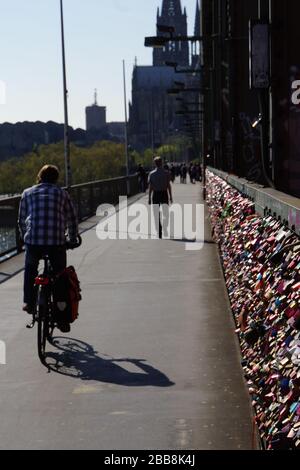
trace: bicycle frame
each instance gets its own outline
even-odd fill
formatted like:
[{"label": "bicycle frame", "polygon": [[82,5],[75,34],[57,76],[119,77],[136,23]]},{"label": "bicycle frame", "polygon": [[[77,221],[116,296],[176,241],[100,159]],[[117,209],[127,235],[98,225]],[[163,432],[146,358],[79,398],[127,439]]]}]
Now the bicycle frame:
[{"label": "bicycle frame", "polygon": [[54,277],[53,279],[51,264],[47,255],[43,259],[45,264],[43,274],[38,276],[35,280],[35,287],[38,289],[37,294],[36,307],[33,316],[33,320],[31,324],[26,327],[32,329],[38,322],[38,336],[37,341],[39,358],[43,364],[45,361],[45,353],[47,340],[51,342],[53,331],[56,325],[53,321],[52,315],[53,293]]},{"label": "bicycle frame", "polygon": [[[37,322],[38,326],[38,336],[37,340],[38,346],[38,354],[42,364],[47,366],[45,362],[46,345],[47,341],[52,344],[52,337],[54,329],[58,324],[55,319],[54,310],[54,286],[56,279],[59,275],[54,274],[48,255],[43,257],[44,263],[44,267],[43,274],[37,276],[35,280],[35,287],[37,290],[37,298],[32,323],[26,327],[32,329]],[[66,243],[66,249],[69,250],[77,248],[81,246],[82,240],[79,234],[77,237],[78,242],[75,244]]]}]

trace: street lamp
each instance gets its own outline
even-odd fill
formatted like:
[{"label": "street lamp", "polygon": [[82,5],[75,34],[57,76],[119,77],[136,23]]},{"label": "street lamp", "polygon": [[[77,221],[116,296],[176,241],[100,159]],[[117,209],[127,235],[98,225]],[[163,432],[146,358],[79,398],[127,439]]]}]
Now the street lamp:
[{"label": "street lamp", "polygon": [[71,188],[72,180],[71,174],[70,153],[69,125],[68,118],[68,94],[66,72],[66,59],[65,48],[64,25],[63,0],[60,0],[61,29],[62,51],[63,80],[63,86],[64,108],[64,148],[65,170],[65,184],[67,189]]},{"label": "street lamp", "polygon": [[181,103],[185,106],[198,106],[199,108],[199,102],[195,101],[196,102],[187,102],[182,98],[176,98],[175,100]]},{"label": "street lamp", "polygon": [[129,164],[130,166],[129,159],[129,151],[130,145],[129,147],[128,130],[128,123],[127,102],[126,81],[126,73],[125,60],[123,60],[123,75],[124,97],[125,119],[125,147],[126,169],[126,180],[127,196],[131,195],[130,194],[130,182],[129,177],[130,171]]},{"label": "street lamp", "polygon": [[165,65],[169,67],[173,67],[175,70],[178,66],[178,63],[177,62],[165,61]]},{"label": "street lamp", "polygon": [[[145,47],[160,48],[164,48],[168,42],[177,42],[192,41],[190,42],[203,41],[205,38],[202,36],[175,36],[174,37],[173,32],[166,31],[162,31],[165,32],[169,32],[169,37],[165,36],[159,36],[145,37]],[[171,27],[163,27],[166,28],[170,28],[171,30]],[[158,29],[159,31],[159,26]]]},{"label": "street lamp", "polygon": [[191,114],[189,115],[193,114],[198,115],[203,114],[203,111],[201,110],[179,110],[174,113],[177,115],[186,115]]},{"label": "street lamp", "polygon": [[168,25],[163,25],[157,24],[157,31],[161,33],[168,33],[172,36],[175,32],[175,27]]},{"label": "street lamp", "polygon": [[185,83],[180,81],[174,81],[174,85],[175,85],[180,89],[184,89],[185,87]]},{"label": "street lamp", "polygon": [[199,87],[194,87],[190,88],[171,88],[167,90],[167,93],[171,95],[176,95],[182,92],[203,92],[211,90],[209,89],[211,88]]},{"label": "street lamp", "polygon": [[252,124],[252,128],[255,129],[262,123],[263,117],[261,113],[259,115]]},{"label": "street lamp", "polygon": [[180,68],[178,68],[178,63],[169,61],[165,61],[165,65],[169,67],[173,67],[175,71],[175,73],[190,74],[202,73],[202,69],[192,69],[184,68],[186,69]]}]

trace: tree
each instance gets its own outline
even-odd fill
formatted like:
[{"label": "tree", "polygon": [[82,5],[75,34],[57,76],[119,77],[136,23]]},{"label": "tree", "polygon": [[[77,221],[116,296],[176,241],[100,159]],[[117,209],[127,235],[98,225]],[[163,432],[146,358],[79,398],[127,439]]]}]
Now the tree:
[{"label": "tree", "polygon": [[[88,148],[81,148],[71,143],[71,160],[73,184],[77,184],[104,179],[125,176],[125,149],[123,144],[106,141],[101,141]],[[43,165],[48,164],[52,164],[58,166],[61,172],[60,180],[60,184],[63,185],[65,180],[64,149],[63,142],[55,144],[39,146],[35,151],[28,154],[21,158],[14,158],[4,162],[0,163],[0,194],[15,194],[20,193],[26,188],[35,184],[36,176]],[[135,158],[139,159],[139,154],[135,154]]]}]

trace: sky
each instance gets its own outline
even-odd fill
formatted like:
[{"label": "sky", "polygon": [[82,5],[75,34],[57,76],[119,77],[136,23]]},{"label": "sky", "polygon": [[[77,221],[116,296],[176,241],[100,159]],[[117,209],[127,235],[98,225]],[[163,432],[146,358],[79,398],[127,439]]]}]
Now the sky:
[{"label": "sky", "polygon": [[[107,106],[107,121],[124,121],[124,102],[122,60],[126,62],[127,102],[131,97],[131,78],[136,56],[138,65],[152,65],[152,49],[144,48],[144,37],[155,35],[156,15],[157,7],[162,5],[162,0],[64,0],[67,77],[69,96],[69,122],[71,126],[85,128],[85,107],[92,104],[94,100],[94,89],[98,89],[98,104]],[[0,122],[46,121],[64,122],[63,97],[59,0],[0,0],[1,12],[0,45]],[[181,0],[182,6],[186,6],[189,24],[189,34],[193,33],[196,5],[196,0]]]}]

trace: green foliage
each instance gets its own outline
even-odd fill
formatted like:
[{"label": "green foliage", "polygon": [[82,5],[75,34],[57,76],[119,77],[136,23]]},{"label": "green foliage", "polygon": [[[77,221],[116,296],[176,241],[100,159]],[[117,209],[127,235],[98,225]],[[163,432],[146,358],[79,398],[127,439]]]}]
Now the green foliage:
[{"label": "green foliage", "polygon": [[191,139],[183,135],[178,135],[169,137],[164,145],[157,149],[157,154],[161,156],[165,160],[171,162],[181,162],[186,160],[186,157],[192,145]]},{"label": "green foliage", "polygon": [[141,154],[134,152],[134,160],[137,167],[138,164],[142,164],[145,168],[151,169],[153,166],[153,159],[154,157],[152,149],[147,149]]},{"label": "green foliage", "polygon": [[157,154],[162,157],[163,160],[171,162],[176,161],[179,154],[179,148],[175,145],[171,145],[166,144],[168,145],[164,145],[157,149]]},{"label": "green foliage", "polygon": [[141,155],[134,151],[134,162],[136,165],[141,164],[146,168],[151,169],[153,166],[153,159],[155,155],[161,156],[165,161],[172,162],[181,162],[186,160],[186,157],[192,145],[191,139],[183,135],[177,135],[175,136],[169,137],[165,143],[154,151],[150,148],[146,149]]},{"label": "green foliage", "polygon": [[[77,184],[122,176],[126,174],[125,161],[125,149],[124,144],[119,144],[107,141],[101,141],[88,148],[78,147],[71,143],[71,158],[72,176],[73,184]],[[4,162],[0,163],[0,194],[19,194],[26,188],[35,184],[37,174],[43,165],[48,164],[53,164],[59,167],[61,172],[60,183],[63,186],[65,179],[64,150],[63,142],[55,144],[38,146],[30,153],[21,158],[14,158]],[[155,155],[159,155],[164,159],[168,161],[182,161],[187,150],[191,144],[190,139],[179,135],[170,138],[159,148],[155,150]],[[146,149],[142,154],[135,151],[130,151],[130,159],[131,169],[134,170],[140,164],[149,169],[153,168],[153,153],[152,149]]]},{"label": "green foliage", "polygon": [[[88,148],[81,148],[71,144],[71,160],[73,184],[78,184],[102,179],[106,179],[125,175],[125,150],[123,144],[118,144],[106,141],[101,141]],[[62,142],[57,144],[45,145],[39,147],[22,158],[16,158],[0,163],[0,194],[15,194],[20,193],[26,188],[35,184],[36,176],[43,165],[48,164],[52,164],[58,166],[61,172],[60,183],[63,185],[65,179],[64,156],[64,147]]]}]

